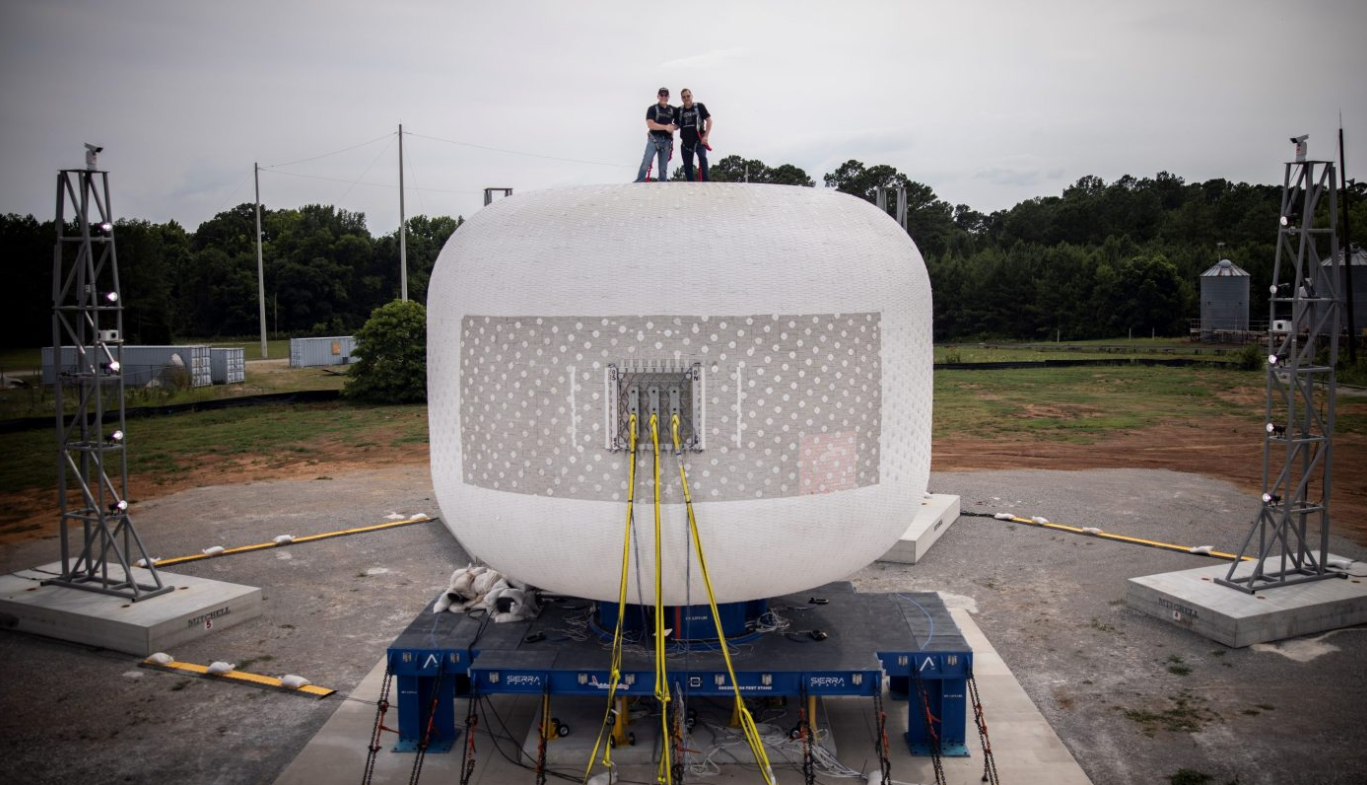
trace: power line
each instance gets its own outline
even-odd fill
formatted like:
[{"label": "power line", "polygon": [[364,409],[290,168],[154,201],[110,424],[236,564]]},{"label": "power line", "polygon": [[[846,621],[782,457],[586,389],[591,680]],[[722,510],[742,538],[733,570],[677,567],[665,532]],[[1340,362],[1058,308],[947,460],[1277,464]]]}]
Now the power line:
[{"label": "power line", "polygon": [[270,169],[278,167],[284,167],[312,161],[357,149],[374,143],[386,138],[395,136],[395,132],[390,132],[381,136],[359,144],[331,152],[307,158],[289,162],[270,165],[262,168],[265,169]]},{"label": "power line", "polygon": [[214,215],[221,214],[229,205],[245,183],[252,175],[248,174],[243,177],[242,179],[225,200],[218,210],[215,211]]},{"label": "power line", "polygon": [[[312,179],[350,184],[354,181],[339,178],[316,175],[308,175],[297,173],[274,170],[268,170],[263,168],[263,172],[274,174],[306,179]],[[437,193],[466,194],[482,194],[482,190],[460,190],[412,187],[412,190],[418,190]],[[397,190],[398,186],[394,184],[358,181],[353,184],[375,187],[387,188]]]},{"label": "power line", "polygon": [[392,146],[393,140],[391,139],[389,143],[374,157],[370,163],[355,180],[349,183],[347,188],[337,200],[340,204],[354,187],[370,170],[379,159]]},{"label": "power line", "polygon": [[469,143],[414,133],[410,131],[405,131],[408,135],[440,142],[466,147],[528,157],[600,166],[623,168],[632,168],[631,166],[623,164],[584,160],[524,152]]}]

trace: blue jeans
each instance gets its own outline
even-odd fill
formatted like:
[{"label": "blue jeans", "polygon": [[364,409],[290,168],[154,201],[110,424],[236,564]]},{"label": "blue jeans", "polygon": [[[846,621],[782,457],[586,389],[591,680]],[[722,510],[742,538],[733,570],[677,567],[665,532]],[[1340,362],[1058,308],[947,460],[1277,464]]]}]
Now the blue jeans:
[{"label": "blue jeans", "polygon": [[669,158],[672,152],[673,136],[666,138],[648,135],[647,142],[644,153],[635,182],[645,182],[653,157],[659,160],[654,173],[656,181],[663,182],[667,180],[667,167]]},{"label": "blue jeans", "polygon": [[690,182],[694,181],[693,154],[696,150],[699,167],[700,181],[708,181],[708,164],[705,145],[700,140],[692,149],[685,143],[682,148],[682,165],[685,176],[685,180]]}]

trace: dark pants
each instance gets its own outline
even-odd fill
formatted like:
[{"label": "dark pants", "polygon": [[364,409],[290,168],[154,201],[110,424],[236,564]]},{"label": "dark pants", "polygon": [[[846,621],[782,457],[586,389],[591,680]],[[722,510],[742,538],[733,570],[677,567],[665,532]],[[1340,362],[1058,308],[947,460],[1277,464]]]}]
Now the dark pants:
[{"label": "dark pants", "polygon": [[695,150],[698,158],[700,181],[708,181],[708,164],[705,146],[700,141],[690,147],[687,143],[683,144],[682,164],[686,181],[694,181],[693,155]]}]

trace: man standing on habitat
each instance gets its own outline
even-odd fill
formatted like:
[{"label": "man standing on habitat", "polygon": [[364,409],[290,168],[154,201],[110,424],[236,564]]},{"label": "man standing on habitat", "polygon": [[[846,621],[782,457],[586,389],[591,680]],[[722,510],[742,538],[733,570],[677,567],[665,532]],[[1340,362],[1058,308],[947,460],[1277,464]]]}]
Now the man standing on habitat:
[{"label": "man standing on habitat", "polygon": [[690,89],[686,88],[680,93],[684,104],[678,109],[681,141],[683,146],[683,170],[687,181],[694,181],[693,156],[695,150],[698,158],[700,181],[708,181],[708,163],[706,153],[708,145],[708,138],[712,125],[712,117],[703,103],[695,103]]},{"label": "man standing on habitat", "polygon": [[668,103],[670,95],[668,88],[662,87],[657,94],[657,103],[650,106],[646,114],[646,124],[649,131],[644,156],[639,168],[635,182],[645,182],[650,169],[653,156],[658,160],[655,175],[655,181],[664,182],[667,178],[667,164],[672,155],[673,139],[673,132],[679,128],[676,123],[677,109]]}]

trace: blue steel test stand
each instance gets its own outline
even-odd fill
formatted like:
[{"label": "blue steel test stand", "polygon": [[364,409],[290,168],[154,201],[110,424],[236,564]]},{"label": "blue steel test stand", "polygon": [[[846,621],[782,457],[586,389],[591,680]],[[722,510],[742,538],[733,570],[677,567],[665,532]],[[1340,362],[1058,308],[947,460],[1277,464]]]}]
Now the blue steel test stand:
[{"label": "blue steel test stand", "polygon": [[[757,634],[748,640],[744,657],[734,657],[737,684],[745,697],[855,696],[872,697],[881,691],[886,676],[891,697],[908,702],[907,743],[913,755],[930,755],[937,735],[941,756],[968,757],[966,742],[966,682],[972,673],[973,653],[937,593],[874,594],[856,592],[850,583],[840,582],[768,601],[768,607],[790,622],[788,631]],[[388,666],[398,685],[399,739],[395,751],[416,750],[426,726],[435,693],[437,711],[427,752],[448,752],[458,736],[454,699],[473,695],[524,694],[559,696],[606,696],[610,678],[608,653],[599,639],[571,640],[562,631],[595,612],[590,601],[563,598],[547,603],[538,619],[496,625],[465,614],[433,614],[430,605],[388,649]],[[693,644],[685,663],[670,663],[670,682],[692,695],[722,697],[734,694],[720,652]],[[653,695],[654,665],[652,653],[633,646],[624,653],[619,697]],[[697,615],[698,606],[678,610],[680,615]],[[927,728],[924,694],[934,728]]]}]

